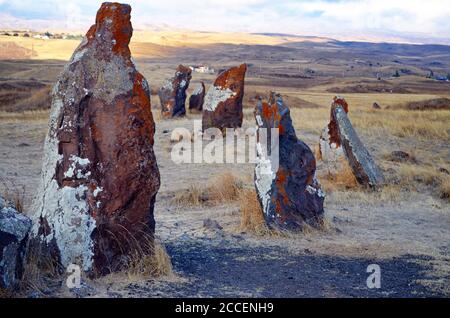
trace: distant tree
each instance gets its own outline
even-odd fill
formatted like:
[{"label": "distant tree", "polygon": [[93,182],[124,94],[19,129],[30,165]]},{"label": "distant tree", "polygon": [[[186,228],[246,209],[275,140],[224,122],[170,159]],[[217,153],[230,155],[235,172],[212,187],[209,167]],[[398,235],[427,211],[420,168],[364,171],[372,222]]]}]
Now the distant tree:
[{"label": "distant tree", "polygon": [[396,70],[395,74],[392,76],[398,78],[400,77],[400,74],[398,70]]}]

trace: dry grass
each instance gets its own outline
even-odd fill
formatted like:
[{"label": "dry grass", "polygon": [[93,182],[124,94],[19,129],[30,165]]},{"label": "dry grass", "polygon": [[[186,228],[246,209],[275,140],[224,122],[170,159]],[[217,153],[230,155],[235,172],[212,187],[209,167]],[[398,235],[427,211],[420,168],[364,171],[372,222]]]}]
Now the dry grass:
[{"label": "dry grass", "polygon": [[3,123],[20,123],[32,121],[47,121],[49,117],[49,110],[33,110],[31,111],[26,111],[18,113],[19,112],[12,112],[0,111],[0,122]]},{"label": "dry grass", "polygon": [[208,193],[211,200],[217,202],[229,202],[238,200],[240,190],[242,190],[243,186],[243,181],[230,172],[224,172],[213,177],[209,184],[208,189]]},{"label": "dry grass", "polygon": [[441,198],[444,199],[450,199],[450,176],[446,176],[440,186],[439,193]]},{"label": "dry grass", "polygon": [[414,112],[406,110],[393,110],[386,113],[380,112],[363,111],[350,115],[353,124],[357,127],[359,127],[365,131],[379,134],[383,132],[402,138],[407,137],[411,137],[420,140],[443,140],[447,141],[450,135],[450,111],[432,111]]},{"label": "dry grass", "polygon": [[262,209],[255,190],[253,189],[244,189],[239,196],[239,203],[241,214],[241,221],[239,231],[249,232],[258,235],[265,235],[270,234],[270,230],[266,224]]},{"label": "dry grass", "polygon": [[198,206],[207,202],[214,203],[219,203],[232,202],[238,200],[239,193],[243,187],[243,181],[230,172],[224,172],[215,176],[209,181],[207,186],[203,187],[196,184],[190,186],[186,189],[176,194],[171,201],[175,206]]},{"label": "dry grass", "polygon": [[35,241],[30,241],[28,247],[25,261],[23,274],[19,289],[19,295],[24,294],[28,294],[31,292],[35,292],[42,296],[46,295],[45,291],[48,290],[49,286],[54,286],[60,284],[61,278],[61,274],[63,270],[54,257],[52,257],[48,250],[39,242]]},{"label": "dry grass", "polygon": [[434,186],[440,183],[440,175],[438,171],[434,167],[430,166],[421,166],[405,164],[400,164],[397,174],[400,179],[399,186],[406,188],[408,188],[415,183],[422,183],[426,185]]},{"label": "dry grass", "polygon": [[[400,138],[411,137],[420,140],[440,140],[447,141],[450,136],[450,110],[440,110],[416,112],[399,108],[380,111],[374,111],[368,107],[364,108],[354,104],[349,101],[350,109],[349,116],[352,123],[358,131],[370,135],[378,136],[389,135],[393,135]],[[328,102],[328,108],[306,109],[291,109],[292,118],[295,126],[301,131],[301,136],[304,132],[313,133],[319,135],[324,127],[329,121],[329,106],[332,102]],[[411,100],[416,99],[412,96]]]},{"label": "dry grass", "polygon": [[189,186],[189,188],[183,191],[176,193],[175,197],[171,200],[172,204],[176,205],[177,206],[198,206],[202,204],[207,200],[205,189],[199,186],[194,184],[194,185]]},{"label": "dry grass", "polygon": [[16,112],[20,112],[34,110],[41,110],[49,109],[51,105],[51,87],[49,86],[42,89],[36,91],[29,97],[16,103],[9,108],[13,109]]},{"label": "dry grass", "polygon": [[11,204],[14,209],[20,213],[24,212],[25,189],[25,186],[18,186],[11,180],[0,177],[0,185],[3,190],[2,196],[5,200]]},{"label": "dry grass", "polygon": [[149,242],[143,244],[151,244],[150,251],[146,253],[147,247],[140,250],[136,250],[130,257],[127,265],[124,271],[130,281],[140,281],[145,279],[172,275],[173,271],[171,260],[164,246],[156,239],[152,244]]},{"label": "dry grass", "polygon": [[326,192],[331,192],[335,191],[344,190],[354,189],[360,186],[359,185],[353,172],[349,165],[345,162],[342,162],[342,169],[338,173],[334,173],[330,171],[322,174],[317,174],[321,184]]}]

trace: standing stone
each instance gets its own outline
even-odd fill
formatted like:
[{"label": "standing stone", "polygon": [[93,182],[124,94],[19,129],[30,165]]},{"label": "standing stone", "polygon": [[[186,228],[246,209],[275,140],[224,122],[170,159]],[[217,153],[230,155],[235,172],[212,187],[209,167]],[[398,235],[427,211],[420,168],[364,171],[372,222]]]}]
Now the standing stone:
[{"label": "standing stone", "polygon": [[194,91],[189,100],[189,110],[192,111],[197,111],[201,112],[203,109],[203,107],[206,91],[204,82],[201,82]]},{"label": "standing stone", "polygon": [[343,98],[335,97],[331,109],[331,117],[329,125],[322,134],[320,143],[321,155],[325,162],[332,163],[334,159],[336,162],[344,158],[350,167],[357,180],[360,184],[371,188],[375,190],[381,188],[384,182],[384,176],[367,149],[359,138],[348,117],[348,105]]},{"label": "standing stone", "polygon": [[338,130],[337,124],[333,118],[333,110],[337,107],[341,107],[347,114],[349,110],[347,102],[343,98],[335,97],[332,104],[331,109],[330,122],[324,129],[321,134],[319,143],[320,155],[320,159],[325,162],[330,174],[337,174],[343,172],[347,168],[348,164],[347,160],[344,153],[339,135]]},{"label": "standing stone", "polygon": [[182,65],[179,65],[173,78],[169,79],[160,89],[158,93],[160,99],[162,112],[163,117],[167,118],[180,117],[186,114],[185,104],[186,98],[186,91],[188,88],[190,83],[192,71],[189,67],[186,67]]},{"label": "standing stone", "polygon": [[22,277],[24,266],[25,253],[28,235],[32,225],[31,220],[11,207],[0,197],[0,288],[11,290],[16,288]]},{"label": "standing stone", "polygon": [[[313,153],[307,145],[297,138],[292,122],[289,109],[284,103],[280,95],[272,93],[268,103],[260,100],[255,110],[255,115],[258,131],[257,156],[258,162],[255,168],[255,186],[267,223],[273,227],[286,230],[301,230],[306,224],[319,229],[323,224],[324,211],[323,206],[325,196],[315,176],[316,168],[316,163]],[[265,136],[269,136],[267,144],[271,144],[271,138],[277,138],[270,128],[278,128],[279,139],[278,154],[278,165],[274,164],[277,154],[274,150],[277,147],[268,147],[268,151],[264,151]]]},{"label": "standing stone", "polygon": [[155,225],[153,213],[156,194],[160,185],[160,176],[153,148],[155,127],[150,104],[150,88],[145,78],[137,71],[130,54],[129,44],[132,34],[132,26],[130,20],[131,7],[125,4],[113,3],[103,3],[97,14],[96,24],[92,26],[66,66],[53,90],[49,127],[45,145],[40,189],[36,197],[33,236],[50,249],[52,255],[56,254],[62,266],[66,267],[70,264],[76,264],[89,274],[102,275],[119,269],[128,255],[144,240],[152,242]]},{"label": "standing stone", "polygon": [[244,94],[244,84],[247,68],[246,64],[243,64],[238,67],[231,68],[221,73],[206,94],[203,109],[202,127],[203,131],[209,128],[217,128],[224,132],[226,128],[238,128],[242,126],[243,118],[243,109],[242,102]]}]

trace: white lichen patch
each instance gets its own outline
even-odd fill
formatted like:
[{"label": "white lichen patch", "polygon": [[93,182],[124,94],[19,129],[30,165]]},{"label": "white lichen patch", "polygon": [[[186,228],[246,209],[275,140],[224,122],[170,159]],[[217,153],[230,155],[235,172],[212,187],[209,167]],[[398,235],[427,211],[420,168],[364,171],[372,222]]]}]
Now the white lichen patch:
[{"label": "white lichen patch", "polygon": [[91,235],[96,226],[96,221],[89,215],[89,208],[86,199],[88,188],[83,185],[76,188],[68,187],[58,188],[57,180],[52,180],[50,186],[47,190],[45,196],[46,205],[42,212],[42,216],[46,219],[51,229],[51,234],[46,237],[42,236],[41,239],[47,243],[49,243],[54,239],[58,247],[61,258],[61,265],[66,266],[73,264],[77,264],[81,266],[84,271],[88,271],[92,268],[93,262],[93,244]]},{"label": "white lichen patch", "polygon": [[103,188],[102,187],[97,187],[93,192],[93,196],[96,198],[100,192],[101,193],[103,190]]},{"label": "white lichen patch", "polygon": [[319,142],[320,152],[321,152],[322,160],[328,164],[329,164],[335,169],[337,169],[339,164],[345,157],[344,151],[343,151],[342,147],[338,147],[335,143],[330,143],[330,135],[328,125],[327,125],[322,132]]},{"label": "white lichen patch", "polygon": [[[38,237],[45,243],[55,242],[59,250],[63,267],[73,263],[80,265],[84,271],[92,270],[93,260],[93,243],[91,235],[96,226],[95,221],[90,215],[89,207],[86,200],[88,193],[88,187],[81,185],[75,188],[69,187],[60,188],[54,178],[57,165],[62,161],[63,156],[58,153],[58,141],[57,137],[58,123],[62,113],[64,96],[59,95],[60,81],[54,86],[49,125],[49,132],[45,142],[43,164],[39,189],[34,201],[34,209],[35,213],[32,217],[33,221],[32,236]],[[40,219],[45,219],[50,227],[50,234],[39,237]],[[74,157],[69,158],[76,167],[86,167],[89,163],[88,159]],[[73,171],[67,171],[68,175],[77,173],[74,168]]]},{"label": "white lichen patch", "polygon": [[225,89],[220,87],[212,86],[211,87],[208,91],[205,97],[204,105],[204,109],[208,111],[214,112],[217,107],[220,103],[225,101],[231,97],[236,95],[237,94],[228,88]]},{"label": "white lichen patch", "polygon": [[258,196],[262,204],[263,213],[267,216],[271,216],[270,210],[271,194],[273,181],[276,177],[276,173],[272,169],[272,164],[269,158],[267,158],[263,150],[261,143],[257,143],[257,163],[255,167],[255,184],[257,191]]},{"label": "white lichen patch", "polygon": [[85,53],[86,53],[87,49],[82,49],[84,50],[81,50],[77,52],[75,52],[71,59],[70,64],[72,64],[77,62],[81,60]]},{"label": "white lichen patch", "polygon": [[72,178],[75,176],[79,179],[83,179],[88,177],[92,174],[91,173],[90,171],[84,172],[83,171],[90,162],[89,159],[85,158],[85,159],[72,155],[69,159],[70,162],[71,160],[71,164],[67,171],[64,173],[64,177],[68,178]]}]

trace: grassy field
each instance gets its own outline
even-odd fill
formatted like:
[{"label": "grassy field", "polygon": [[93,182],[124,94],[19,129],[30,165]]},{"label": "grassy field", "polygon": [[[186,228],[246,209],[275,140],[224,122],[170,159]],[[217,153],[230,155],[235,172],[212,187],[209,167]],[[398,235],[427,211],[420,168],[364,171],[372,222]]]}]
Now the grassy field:
[{"label": "grassy field", "polygon": [[[411,102],[450,97],[450,84],[425,78],[428,63],[436,58],[436,51],[424,52],[417,48],[409,55],[420,56],[420,62],[403,52],[379,52],[367,56],[365,49],[344,52],[322,39],[310,39],[313,43],[304,43],[305,39],[232,34],[197,33],[189,34],[164,32],[152,33],[136,31],[131,47],[139,69],[149,81],[152,89],[152,108],[156,123],[155,150],[161,175],[161,188],[158,194],[155,209],[158,236],[172,258],[174,276],[155,280],[147,276],[148,269],[154,270],[153,260],[135,259],[129,272],[89,282],[95,296],[111,297],[148,296],[298,296],[376,296],[448,295],[450,203],[450,110],[411,111],[406,106]],[[291,236],[275,235],[262,226],[260,210],[254,193],[252,164],[214,165],[203,164],[180,166],[172,162],[170,132],[175,126],[192,129],[194,119],[201,120],[201,114],[188,114],[185,119],[167,120],[161,119],[159,101],[155,93],[167,78],[172,76],[178,64],[206,64],[218,69],[242,63],[248,62],[244,102],[244,128],[255,127],[253,111],[256,95],[267,95],[271,90],[281,93],[289,106],[298,137],[316,150],[322,129],[328,124],[334,89],[347,89],[349,93],[341,94],[349,103],[349,116],[360,137],[383,171],[388,184],[380,192],[370,192],[358,186],[350,173],[333,176],[323,162],[317,161],[317,175],[326,193],[326,229]],[[37,52],[30,60],[0,60],[0,178],[0,193],[19,193],[24,213],[32,213],[32,199],[40,177],[41,159],[49,112],[48,92],[79,41],[14,38],[16,44]],[[379,262],[386,268],[388,289],[371,295],[359,284],[367,263]],[[194,73],[187,97],[201,80],[209,87],[217,75]],[[390,75],[399,67],[394,58],[415,74],[394,78]],[[163,272],[172,267],[162,247],[158,253]],[[397,162],[392,154],[396,150],[410,154],[410,161]],[[441,55],[444,67],[450,67],[450,53]],[[55,290],[55,296],[74,296],[69,290]],[[349,89],[360,84],[368,92],[357,93]],[[218,227],[204,225],[208,219],[218,222]],[[375,79],[378,72],[385,74],[382,82]],[[13,38],[0,36],[0,45]],[[377,110],[372,108],[374,101],[382,107]],[[346,279],[338,279],[332,289],[337,275]],[[404,90],[408,93],[390,93]]]}]

